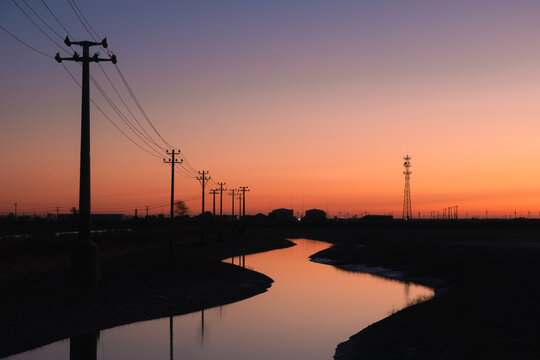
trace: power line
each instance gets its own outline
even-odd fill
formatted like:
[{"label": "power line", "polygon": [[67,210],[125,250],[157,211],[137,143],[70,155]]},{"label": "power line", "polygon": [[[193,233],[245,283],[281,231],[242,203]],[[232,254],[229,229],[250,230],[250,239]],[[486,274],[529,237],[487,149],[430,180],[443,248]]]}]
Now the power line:
[{"label": "power line", "polygon": [[95,79],[93,76],[90,76],[91,80],[94,84],[98,90],[113,109],[121,119],[136,136],[142,141],[159,156],[163,156],[161,152],[157,150],[150,144],[140,135],[139,135],[138,131],[134,126],[117,107],[101,87],[99,83]]},{"label": "power line", "polygon": [[33,23],[36,28],[44,35],[54,44],[60,48],[63,51],[69,54],[69,52],[68,51],[64,49],[64,47],[60,45],[45,32],[19,5],[15,0],[11,0],[16,6],[26,17],[29,21]]},{"label": "power line", "polygon": [[139,126],[144,133],[145,134],[146,134],[145,138],[152,142],[155,145],[162,150],[165,150],[165,148],[159,145],[148,133],[140,123],[136,117],[127,105],[126,103],[112,82],[110,78],[101,64],[98,63],[98,64],[102,71],[104,75],[113,89],[124,106],[129,113]]},{"label": "power line", "polygon": [[[138,147],[149,154],[156,157],[161,157],[162,155],[160,151],[165,149],[157,143],[141,124],[131,110],[123,98],[103,67],[99,65],[109,83],[130,115],[136,122],[138,127],[129,120],[107,94],[103,88],[95,78],[91,76],[92,81],[101,94],[125,124],[148,148],[147,149],[129,136],[111,119],[95,101],[94,99],[90,99],[94,105],[111,124],[122,134]],[[117,71],[132,99],[145,119],[152,129],[163,142],[167,146],[172,147],[158,131],[143,108],[118,65],[115,65]],[[89,35],[95,40],[99,36],[74,0],[67,0],[74,13]],[[12,0],[17,7],[40,32],[63,51],[68,53],[63,46],[59,44],[47,34],[15,0]],[[187,178],[196,178],[197,171],[187,159],[185,166],[178,167],[177,172]],[[57,36],[61,39],[63,37],[39,15],[25,0],[21,0],[39,20]],[[68,30],[54,13],[44,0],[40,0],[54,19],[67,34],[71,35]],[[19,42],[34,51],[44,56],[51,57],[51,56],[35,48],[21,40],[11,33],[3,27],[1,28]],[[62,64],[64,68],[72,78],[80,87],[81,85],[65,65]],[[111,51],[103,49],[110,55],[111,57]],[[217,186],[216,181],[211,181]],[[159,150],[153,147],[156,146]]]},{"label": "power line", "polygon": [[20,39],[16,36],[1,25],[0,24],[0,28],[3,30],[13,38],[20,43],[25,46],[29,48],[35,52],[41,55],[46,56],[50,58],[52,58],[54,57],[42,51],[37,49]]},{"label": "power line", "polygon": [[[89,98],[92,103],[111,124],[112,125],[129,140],[138,147],[150,155],[156,157],[156,158],[160,158],[163,156],[159,156],[149,151],[143,147],[135,141],[129,136],[119,127],[116,124],[101,108],[94,100],[93,98]],[[63,64],[61,64],[66,71],[75,82],[76,82],[79,87],[81,87],[81,84],[79,82],[67,67]]]},{"label": "power line", "polygon": [[[150,137],[148,133],[141,125],[127,105],[119,93],[101,64],[97,64],[99,65],[107,80],[126,108],[146,135],[140,132],[127,118],[114,103],[102,88],[95,78],[91,76],[94,84],[112,108],[130,129],[138,137],[151,149],[161,156],[161,152],[153,148],[145,139],[155,144],[160,150],[164,150],[164,148],[160,146]],[[22,0],[44,24],[62,39],[62,36],[57,33],[24,1],[26,0]],[[55,19],[69,35],[69,31],[64,27],[60,21],[54,14],[44,1],[41,0]],[[88,24],[97,35],[97,33],[91,26],[81,12],[81,15]],[[80,11],[80,10],[75,2],[72,4]],[[77,14],[75,10],[72,5],[73,10]],[[82,21],[79,17],[79,19],[83,25]],[[141,136],[145,138],[146,139],[141,138]]]},{"label": "power line", "polygon": [[67,0],[67,1],[69,5],[72,9],[76,16],[79,20],[87,32],[92,38],[93,40],[97,42],[98,40],[90,31],[81,18],[79,14],[70,0]]},{"label": "power line", "polygon": [[75,1],[76,0],[71,0],[72,5],[73,4],[80,14],[86,23],[94,33],[98,39],[101,38],[84,15],[84,14],[80,9]]},{"label": "power line", "polygon": [[42,23],[46,26],[56,35],[62,40],[63,40],[63,36],[61,35],[57,32],[45,21],[43,19],[25,0],[21,0],[30,10]]},{"label": "power line", "polygon": [[123,82],[131,96],[133,100],[143,115],[146,120],[152,128],[156,134],[157,134],[167,147],[173,148],[161,135],[157,130],[142,107],[140,103],[137,99],[135,95],[124,76],[120,69],[116,64],[115,67]]},{"label": "power line", "polygon": [[52,11],[49,7],[45,2],[44,0],[40,0],[47,9],[52,16],[60,26],[70,37],[71,38],[75,39],[66,28],[59,20]]}]

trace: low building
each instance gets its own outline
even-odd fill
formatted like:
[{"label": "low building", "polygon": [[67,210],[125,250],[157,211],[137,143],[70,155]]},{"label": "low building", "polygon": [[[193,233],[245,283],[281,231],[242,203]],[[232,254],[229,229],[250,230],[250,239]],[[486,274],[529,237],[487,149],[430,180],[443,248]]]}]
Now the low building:
[{"label": "low building", "polygon": [[325,211],[317,209],[310,209],[305,212],[305,215],[303,219],[301,219],[305,222],[309,222],[311,223],[318,222],[322,222],[326,221],[327,217],[327,215]]}]

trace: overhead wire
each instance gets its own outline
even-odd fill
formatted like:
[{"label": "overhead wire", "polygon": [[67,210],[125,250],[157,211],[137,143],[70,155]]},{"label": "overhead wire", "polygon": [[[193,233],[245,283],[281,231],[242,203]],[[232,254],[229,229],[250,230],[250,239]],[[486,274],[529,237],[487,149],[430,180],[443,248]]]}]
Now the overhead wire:
[{"label": "overhead wire", "polygon": [[[113,109],[125,124],[151,151],[142,146],[123,131],[103,110],[95,101],[91,98],[93,104],[116,129],[138,147],[152,156],[161,158],[163,155],[159,150],[165,150],[164,147],[158,144],[146,130],[138,120],[124,100],[103,67],[99,65],[107,80],[122,103],[131,116],[136,122],[141,131],[130,121],[114,103],[96,79],[91,76],[92,81],[98,90]],[[163,137],[152,122],[139,101],[119,66],[115,64],[117,72],[133,101],[147,122],[155,133],[167,147],[174,148]],[[66,0],[89,35],[95,40],[100,37],[78,6],[74,0]],[[185,164],[177,168],[177,172],[182,176],[189,178],[196,178],[198,172],[192,165],[182,151],[182,154]],[[64,48],[55,41],[17,4],[15,0],[11,0],[19,9],[46,37],[63,51],[69,53]],[[32,12],[39,19],[52,31],[60,38],[63,38],[24,0],[21,0]],[[71,34],[54,13],[44,0],[41,1],[51,15],[67,34],[71,36]],[[2,29],[16,40],[36,52],[47,57],[53,57],[37,49],[24,42],[2,27]],[[62,64],[64,68],[80,88],[80,84],[66,66]],[[211,178],[211,182],[216,186],[219,185]],[[112,52],[106,50],[110,57]],[[153,145],[149,144],[150,141]],[[155,145],[158,149],[154,148]]]},{"label": "overhead wire", "polygon": [[[92,81],[98,90],[113,109],[130,130],[138,137],[153,151],[160,156],[162,155],[160,151],[157,150],[142,137],[138,134],[142,134],[127,118],[118,108],[102,88],[97,80],[92,76],[90,76]],[[15,0],[12,0],[13,2],[26,17],[50,40],[66,53],[69,52],[62,46],[57,43],[23,10]],[[51,30],[62,40],[62,36],[57,33],[52,28],[25,0],[21,0],[32,12],[37,17]],[[15,38],[22,43],[34,50],[46,56],[46,54],[32,47],[18,39],[10,33]],[[99,109],[104,114],[103,110],[92,100],[92,101]],[[120,130],[118,126],[114,126],[126,136],[125,132]],[[111,122],[113,121],[107,116],[105,117]],[[57,21],[61,24],[61,22],[54,16]],[[158,146],[159,150],[163,150],[164,149]],[[54,15],[51,10],[47,7],[50,12]],[[127,137],[133,142],[134,142],[131,138]],[[103,68],[101,67],[105,74],[106,74]],[[111,85],[114,87],[111,81]],[[66,28],[62,25],[64,29]],[[64,66],[66,70],[68,69]],[[107,75],[108,80],[110,80]],[[156,142],[152,140],[152,142]]]},{"label": "overhead wire", "polygon": [[73,11],[85,29],[92,38],[93,40],[97,42],[98,41],[96,37],[92,34],[86,25],[81,18],[79,14],[70,0],[66,0]]},{"label": "overhead wire", "polygon": [[[146,152],[152,156],[159,158],[161,158],[161,156],[159,156],[149,151],[145,148],[143,147],[126,134],[123,130],[114,123],[110,118],[93,99],[94,98],[90,97],[90,100],[93,104],[110,123],[120,132],[134,144],[142,150]],[[65,65],[66,64],[61,63],[61,64],[66,71],[75,82],[76,82],[78,86],[82,88],[81,84],[79,82],[71,72]]]},{"label": "overhead wire", "polygon": [[46,22],[43,19],[25,0],[21,0],[30,10],[43,24],[47,27],[56,35],[62,40],[63,40],[63,37]]},{"label": "overhead wire", "polygon": [[[94,33],[98,40],[99,39],[101,38],[84,15],[84,14],[80,9],[75,1],[76,0],[68,0],[68,2],[71,2],[75,7],[88,26]],[[90,36],[93,36],[91,35],[87,28],[88,33],[89,32]],[[80,21],[80,18],[79,19]]]},{"label": "overhead wire", "polygon": [[15,0],[11,0],[21,12],[25,15],[27,19],[33,23],[36,28],[54,44],[58,47],[63,51],[69,54],[70,53],[66,50],[65,50],[63,46],[59,44],[53,39],[37,24]]},{"label": "overhead wire", "polygon": [[150,144],[140,135],[138,131],[118,108],[102,88],[100,84],[97,82],[93,76],[89,76],[94,85],[120,118],[126,125],[141,141],[147,145],[149,149],[150,149],[160,156],[163,154],[158,150],[157,150]]},{"label": "overhead wire", "polygon": [[[94,41],[98,41],[100,37],[87,19],[74,0],[66,0],[70,6],[77,18],[88,34],[92,37]],[[165,148],[159,145],[148,133],[129,108],[124,100],[112,82],[104,68],[99,64],[101,69],[109,83],[128,111],[145,134],[144,137],[149,141],[158,146],[161,150],[165,150]],[[163,139],[142,108],[128,84],[123,75],[120,71],[122,80],[128,91],[139,109],[156,134],[160,137],[169,148],[173,148]],[[100,46],[110,57],[112,53]],[[115,64],[117,70],[119,70],[118,65]],[[94,33],[90,32],[90,28]]]},{"label": "overhead wire", "polygon": [[20,39],[16,36],[1,25],[0,24],[0,28],[3,30],[13,38],[20,43],[25,46],[29,48],[35,52],[39,54],[50,58],[54,58],[54,57],[32,46]]},{"label": "overhead wire", "polygon": [[51,15],[60,26],[66,33],[68,35],[72,38],[74,38],[64,25],[63,25],[55,15],[50,8],[45,2],[46,1],[42,0],[41,1]]},{"label": "overhead wire", "polygon": [[98,64],[99,66],[107,80],[122,103],[131,116],[136,122],[144,133],[145,135],[144,137],[162,150],[166,149],[160,145],[155,141],[141,124],[128,106],[120,94],[103,67],[99,62]]},{"label": "overhead wire", "polygon": [[[174,147],[168,142],[164,138],[158,131],[152,122],[139,101],[120,68],[116,63],[115,67],[123,83],[135,104],[147,122],[167,147],[173,149]],[[81,9],[76,4],[75,0],[66,0],[69,4],[79,21],[90,36],[95,40],[94,35],[100,38],[99,35],[85,16]],[[148,137],[144,137],[165,151],[165,149],[158,145],[146,131],[131,111],[113,84],[103,67],[99,65],[105,76],[125,107],[135,120],[140,127]],[[183,167],[187,173],[183,174],[195,179],[198,172],[187,159],[184,153],[182,153],[185,164]],[[94,33],[93,35],[90,31],[90,28]],[[110,57],[110,51],[107,51]],[[214,184],[217,185],[214,180]]]}]

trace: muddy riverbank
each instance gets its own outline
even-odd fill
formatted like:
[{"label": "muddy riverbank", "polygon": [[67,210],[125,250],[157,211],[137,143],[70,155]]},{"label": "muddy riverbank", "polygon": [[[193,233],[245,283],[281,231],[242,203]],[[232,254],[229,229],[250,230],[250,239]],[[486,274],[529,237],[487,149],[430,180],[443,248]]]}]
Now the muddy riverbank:
[{"label": "muddy riverbank", "polygon": [[[42,259],[41,264],[32,263],[31,270],[24,270],[24,263],[11,262],[18,265],[3,273],[0,304],[2,308],[0,319],[0,357],[25,351],[80,334],[88,333],[138,321],[182,314],[237,301],[264,292],[272,284],[272,279],[262,274],[230,264],[221,263],[223,258],[286,247],[293,244],[280,237],[261,233],[251,233],[243,237],[225,241],[215,241],[203,246],[195,240],[181,242],[177,247],[175,260],[168,263],[165,248],[155,243],[167,244],[160,239],[151,240],[156,234],[147,233],[143,236],[139,234],[122,234],[128,238],[133,235],[140,243],[138,248],[132,244],[133,248],[124,253],[118,250],[120,244],[103,245],[102,274],[98,289],[89,291],[74,290],[69,288],[64,251],[46,254],[33,249],[27,249],[19,252],[20,260],[26,258]],[[115,241],[113,236],[106,241]],[[118,242],[130,241],[123,239]]]},{"label": "muddy riverbank", "polygon": [[540,243],[537,231],[529,229],[413,229],[402,228],[398,229],[347,230],[330,233],[313,231],[301,235],[326,239],[335,243],[333,247],[313,255],[314,259],[337,266],[343,269],[365,271],[426,285],[435,289],[436,295],[433,299],[402,310],[364,329],[336,348],[335,359],[456,359],[473,358],[477,359],[540,358],[540,326],[538,322],[540,311],[537,305],[540,300],[540,286],[537,280],[539,272],[540,254]]}]

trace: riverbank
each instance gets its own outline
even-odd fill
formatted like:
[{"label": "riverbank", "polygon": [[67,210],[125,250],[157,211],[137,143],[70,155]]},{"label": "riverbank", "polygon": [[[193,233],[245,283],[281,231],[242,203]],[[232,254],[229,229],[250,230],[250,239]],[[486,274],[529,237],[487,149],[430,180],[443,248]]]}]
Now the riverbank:
[{"label": "riverbank", "polygon": [[349,270],[356,268],[376,273],[385,270],[383,275],[426,285],[435,289],[436,295],[433,299],[402,310],[364,329],[336,348],[335,358],[340,360],[359,359],[517,359],[540,358],[540,310],[537,305],[540,300],[540,285],[538,281],[540,258],[540,243],[538,232],[533,229],[451,229],[420,228],[371,229],[367,230],[357,229],[336,231],[329,233],[325,230],[305,232],[301,235],[333,242],[333,247],[313,255],[314,259]]},{"label": "riverbank", "polygon": [[[168,263],[166,251],[167,238],[164,234],[152,232],[138,233],[127,232],[119,234],[106,234],[97,239],[102,252],[101,279],[98,289],[87,291],[73,290],[68,286],[67,253],[60,245],[71,240],[57,239],[55,244],[48,242],[49,250],[44,252],[43,245],[36,249],[20,246],[7,266],[4,262],[0,286],[2,312],[0,316],[0,357],[22,352],[67,338],[134,322],[187,313],[233,302],[261,293],[271,286],[272,280],[265,275],[220,261],[225,258],[292,246],[292,243],[278,236],[254,232],[242,237],[220,241],[215,240],[204,246],[199,244],[196,232],[179,234],[184,237],[176,243],[176,258]],[[32,245],[41,244],[47,240],[36,240]],[[25,260],[30,266],[24,267]]]}]

